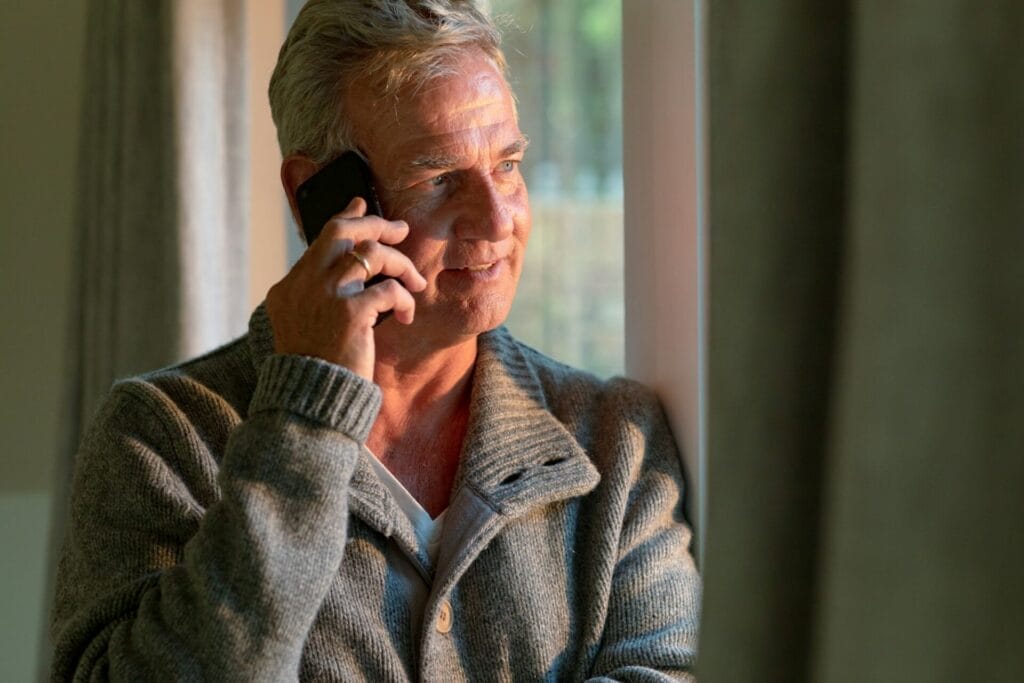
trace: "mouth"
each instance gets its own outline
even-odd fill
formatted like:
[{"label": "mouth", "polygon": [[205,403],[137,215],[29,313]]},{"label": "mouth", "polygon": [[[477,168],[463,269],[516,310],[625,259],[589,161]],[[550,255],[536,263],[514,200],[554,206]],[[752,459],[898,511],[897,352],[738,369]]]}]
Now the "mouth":
[{"label": "mouth", "polygon": [[472,272],[479,272],[491,269],[495,265],[496,261],[492,261],[486,263],[470,266],[466,266],[458,269],[458,270]]},{"label": "mouth", "polygon": [[501,277],[506,271],[505,259],[498,259],[485,262],[476,263],[448,269],[448,273],[465,283],[473,282],[480,283],[484,283],[494,281]]}]

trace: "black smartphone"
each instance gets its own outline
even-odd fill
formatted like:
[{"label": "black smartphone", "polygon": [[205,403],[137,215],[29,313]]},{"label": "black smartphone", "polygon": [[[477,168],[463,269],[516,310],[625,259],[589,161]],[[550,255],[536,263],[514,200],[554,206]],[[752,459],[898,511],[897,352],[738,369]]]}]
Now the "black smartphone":
[{"label": "black smartphone", "polygon": [[[296,200],[307,245],[312,244],[331,217],[344,210],[355,196],[362,197],[367,203],[367,214],[382,216],[382,211],[374,188],[371,170],[365,160],[356,151],[348,151],[329,163],[299,186],[296,192]],[[369,287],[385,280],[389,277],[379,273],[367,281],[364,286]],[[379,316],[375,325],[380,324],[391,314],[390,310]]]},{"label": "black smartphone", "polygon": [[382,211],[373,186],[372,174],[366,161],[355,151],[348,151],[329,163],[299,186],[296,195],[303,231],[308,245],[314,241],[330,218],[346,208],[354,197],[361,196],[368,204],[367,214],[382,216]]}]

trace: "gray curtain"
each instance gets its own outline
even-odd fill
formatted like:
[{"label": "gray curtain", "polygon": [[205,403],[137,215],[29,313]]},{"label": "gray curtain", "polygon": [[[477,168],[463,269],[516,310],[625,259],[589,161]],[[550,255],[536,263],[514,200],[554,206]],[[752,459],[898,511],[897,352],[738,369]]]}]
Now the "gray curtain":
[{"label": "gray curtain", "polygon": [[[93,0],[88,4],[79,173],[74,319],[68,344],[70,371],[64,420],[66,455],[55,471],[50,558],[54,559],[63,534],[68,489],[79,435],[115,379],[164,366],[213,347],[244,331],[248,314],[248,131],[243,0]],[[49,656],[49,637],[43,638],[43,671]]]},{"label": "gray curtain", "polygon": [[1016,0],[850,0],[846,2],[709,0],[708,13],[710,248],[708,527],[700,671],[702,683],[762,681],[1019,681],[1024,668],[1024,214],[1024,4]]}]

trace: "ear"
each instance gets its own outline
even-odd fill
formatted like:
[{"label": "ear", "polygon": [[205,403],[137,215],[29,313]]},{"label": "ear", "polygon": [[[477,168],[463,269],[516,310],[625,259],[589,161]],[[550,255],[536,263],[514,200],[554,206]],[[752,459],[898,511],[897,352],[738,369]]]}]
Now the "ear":
[{"label": "ear", "polygon": [[319,170],[319,166],[307,157],[299,154],[293,154],[283,159],[281,167],[281,179],[283,187],[286,193],[291,211],[296,224],[301,228],[301,220],[296,199],[296,193],[299,186]]}]

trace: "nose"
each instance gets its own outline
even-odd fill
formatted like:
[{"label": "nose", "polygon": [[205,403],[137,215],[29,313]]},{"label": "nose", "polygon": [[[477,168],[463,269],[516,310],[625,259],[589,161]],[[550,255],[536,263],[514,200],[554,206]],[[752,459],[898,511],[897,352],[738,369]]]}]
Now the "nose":
[{"label": "nose", "polygon": [[456,237],[467,240],[482,240],[498,242],[508,238],[514,230],[514,220],[516,212],[516,198],[504,195],[490,177],[483,177],[465,189],[462,205],[454,225]]}]

